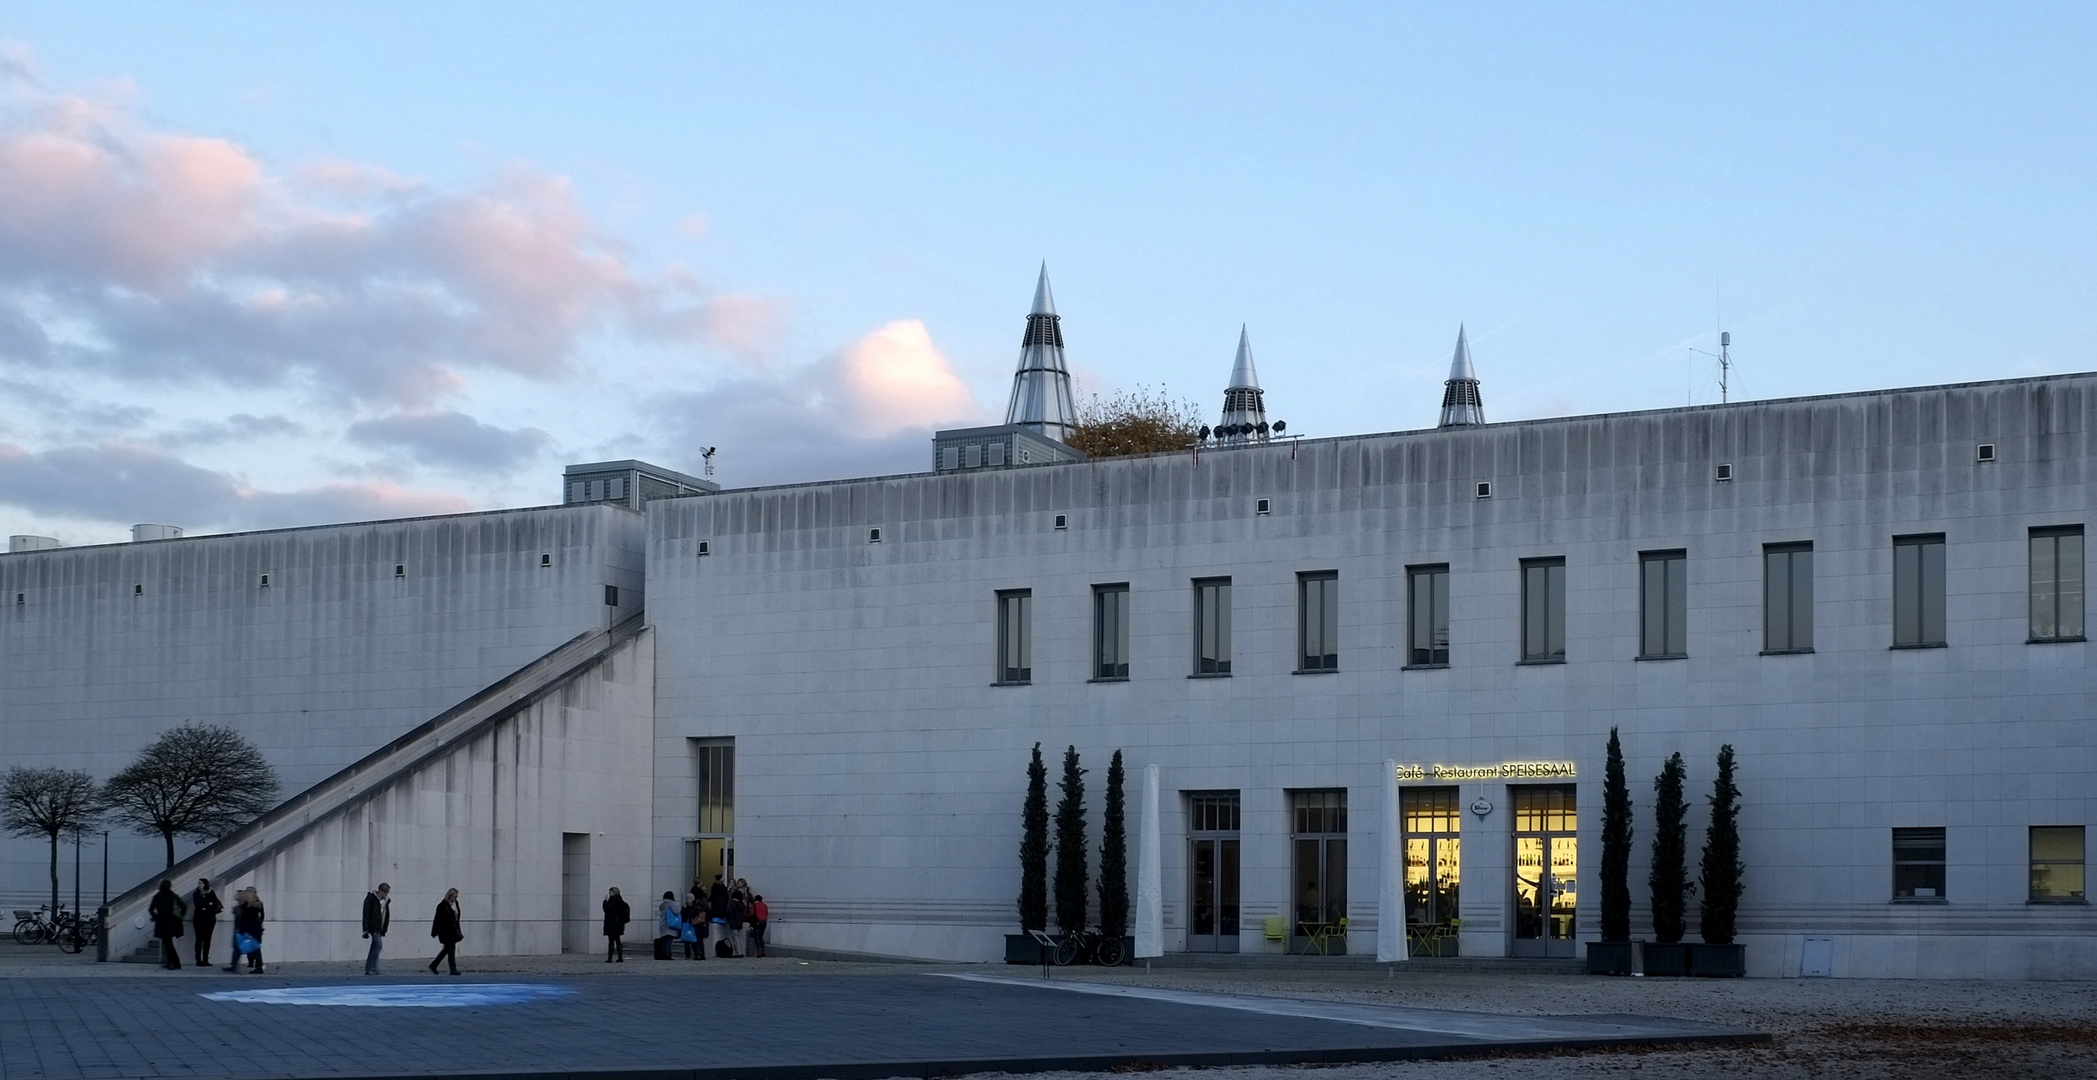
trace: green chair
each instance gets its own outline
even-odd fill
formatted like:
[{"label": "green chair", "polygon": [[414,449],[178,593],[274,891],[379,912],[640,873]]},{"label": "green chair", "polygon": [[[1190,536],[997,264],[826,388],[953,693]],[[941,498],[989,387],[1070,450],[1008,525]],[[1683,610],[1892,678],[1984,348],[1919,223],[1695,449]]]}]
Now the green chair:
[{"label": "green chair", "polygon": [[1266,941],[1285,942],[1287,935],[1287,923],[1285,918],[1277,916],[1268,916],[1263,921],[1263,936]]}]

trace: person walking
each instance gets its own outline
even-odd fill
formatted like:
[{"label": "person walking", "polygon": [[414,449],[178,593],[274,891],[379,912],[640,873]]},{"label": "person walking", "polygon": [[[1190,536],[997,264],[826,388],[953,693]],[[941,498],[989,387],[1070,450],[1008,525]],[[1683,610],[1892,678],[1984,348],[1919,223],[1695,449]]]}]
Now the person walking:
[{"label": "person walking", "polygon": [[677,902],[673,891],[665,891],[656,906],[656,926],[654,942],[654,955],[657,960],[672,960],[670,943],[679,936],[679,919]]},{"label": "person walking", "polygon": [[612,887],[602,904],[603,916],[603,932],[608,941],[607,963],[623,962],[623,935],[631,917],[630,905],[622,898],[618,887]]},{"label": "person walking", "polygon": [[211,964],[209,953],[217,919],[224,910],[223,902],[213,890],[209,878],[199,878],[196,887],[190,895],[189,902],[192,930],[194,937],[194,964],[199,969],[208,969]]},{"label": "person walking", "polygon": [[362,913],[362,934],[369,942],[364,974],[368,976],[379,975],[378,962],[383,949],[385,935],[390,927],[390,883],[381,882],[373,892],[368,892],[363,902]]},{"label": "person walking", "polygon": [[705,936],[701,931],[707,924],[705,910],[699,899],[696,890],[685,894],[679,913],[683,926],[680,932],[684,959],[704,959]]},{"label": "person walking", "polygon": [[224,970],[230,973],[237,970],[242,953],[241,944],[243,936],[250,939],[254,947],[245,953],[248,959],[248,973],[264,974],[264,965],[260,944],[263,936],[265,912],[257,890],[251,886],[237,892],[233,910],[234,950],[232,960]]},{"label": "person walking", "polygon": [[769,911],[762,895],[755,895],[750,906],[752,955],[759,958],[766,957],[765,939],[769,918]]},{"label": "person walking", "polygon": [[443,947],[428,967],[432,975],[438,974],[439,963],[448,961],[451,975],[459,975],[456,957],[456,946],[463,938],[461,908],[458,889],[451,887],[436,908],[430,935],[438,940]]},{"label": "person walking", "polygon": [[154,925],[154,935],[159,941],[165,969],[178,970],[183,966],[174,942],[184,934],[183,926],[187,906],[174,891],[171,880],[163,879],[149,904],[148,914]]}]

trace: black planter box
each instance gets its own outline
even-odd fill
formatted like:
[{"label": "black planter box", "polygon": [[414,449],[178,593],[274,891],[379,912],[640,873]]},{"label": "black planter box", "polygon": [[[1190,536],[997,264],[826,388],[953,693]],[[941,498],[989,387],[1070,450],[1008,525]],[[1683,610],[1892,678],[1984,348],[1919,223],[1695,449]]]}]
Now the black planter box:
[{"label": "black planter box", "polygon": [[1713,944],[1699,943],[1689,945],[1689,974],[1700,977],[1738,978],[1745,975],[1744,944]]},{"label": "black planter box", "polygon": [[1038,965],[1043,962],[1040,944],[1032,937],[1025,934],[1007,934],[1005,938],[1005,962],[1012,964],[1031,964]]},{"label": "black planter box", "polygon": [[1667,943],[1647,942],[1643,948],[1644,972],[1648,976],[1683,976],[1689,973],[1688,943]]},{"label": "black planter box", "polygon": [[1628,975],[1632,973],[1635,944],[1628,942],[1606,942],[1592,941],[1587,943],[1587,973],[1591,975]]}]

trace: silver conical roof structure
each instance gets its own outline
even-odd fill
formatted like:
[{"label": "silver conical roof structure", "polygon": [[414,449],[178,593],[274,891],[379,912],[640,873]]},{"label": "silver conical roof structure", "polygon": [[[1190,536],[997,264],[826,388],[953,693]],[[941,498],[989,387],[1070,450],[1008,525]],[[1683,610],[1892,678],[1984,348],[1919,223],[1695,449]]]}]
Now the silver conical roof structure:
[{"label": "silver conical roof structure", "polygon": [[1044,261],[1022,342],[1022,350],[1008,407],[1005,424],[1025,426],[1049,438],[1065,442],[1075,424],[1076,416],[1069,374],[1064,357],[1064,344]]},{"label": "silver conical roof structure", "polygon": [[1486,422],[1483,414],[1479,380],[1476,376],[1464,328],[1460,323],[1459,335],[1455,348],[1449,377],[1446,381],[1439,426],[1445,427],[1481,425]]},{"label": "silver conical roof structure", "polygon": [[1249,331],[1241,324],[1241,334],[1218,429],[1220,441],[1229,444],[1263,441],[1267,438],[1263,391],[1260,387],[1249,342]]}]

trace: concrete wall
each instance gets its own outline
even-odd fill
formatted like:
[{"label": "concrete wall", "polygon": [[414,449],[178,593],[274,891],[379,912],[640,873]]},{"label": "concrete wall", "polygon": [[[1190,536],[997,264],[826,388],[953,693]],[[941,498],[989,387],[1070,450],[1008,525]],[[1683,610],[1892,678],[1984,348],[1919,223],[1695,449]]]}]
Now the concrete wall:
[{"label": "concrete wall", "polygon": [[[645,632],[541,700],[451,749],[449,753],[378,787],[368,800],[344,810],[222,890],[228,898],[240,887],[256,886],[266,909],[265,960],[363,960],[366,944],[359,932],[362,897],[382,880],[393,885],[393,926],[386,953],[397,970],[411,957],[426,963],[439,947],[429,935],[432,913],[447,888],[459,887],[466,926],[460,953],[469,970],[476,955],[550,955],[562,951],[563,834],[586,835],[590,853],[585,941],[601,948],[599,903],[608,887],[619,886],[642,920],[636,931],[645,950],[649,912],[648,834],[652,800],[647,777],[652,734],[653,637]],[[223,923],[216,949],[223,958],[231,927]]]},{"label": "concrete wall", "polygon": [[[231,724],[257,743],[276,767],[288,797],[585,630],[607,626],[643,603],[642,517],[607,506],[574,506],[228,535],[0,555],[0,767],[21,764],[84,768],[103,778],[123,767],[159,732],[188,720]],[[18,904],[46,894],[46,849],[35,841],[0,840],[0,898]],[[113,837],[111,887],[118,892],[164,865],[160,841],[119,832]],[[619,607],[605,606],[607,584],[619,587]],[[99,894],[99,866],[88,883]]]},{"label": "concrete wall", "polygon": [[[737,738],[737,863],[772,903],[781,944],[987,960],[1015,925],[1019,812],[1028,747],[1084,752],[1095,822],[1109,752],[1163,770],[1167,937],[1184,942],[1185,848],[1181,791],[1234,788],[1243,794],[1244,950],[1259,950],[1259,917],[1287,912],[1289,789],[1347,787],[1352,811],[1351,948],[1373,947],[1380,763],[1576,762],[1581,808],[1581,939],[1595,936],[1602,749],[1610,726],[1622,728],[1640,814],[1633,894],[1643,903],[1653,775],[1673,750],[1689,760],[1694,849],[1719,744],[1739,750],[1747,885],[1740,922],[1755,974],[1795,974],[1803,936],[1837,937],[1837,975],[2046,975],[2097,971],[2097,921],[2088,909],[2027,905],[2026,828],[2089,823],[2097,806],[2089,644],[2025,644],[2027,529],[2092,522],[2097,378],[2088,375],[1385,435],[1061,466],[732,492],[650,506],[649,615],[659,634],[657,875],[675,876],[690,769],[678,748],[687,737]],[[1463,949],[1498,956],[1510,949],[1510,790],[1498,781],[1462,784],[1462,804],[1484,795],[1497,809],[1483,820],[1465,814]],[[1948,535],[1948,649],[1891,650],[1891,536],[1925,531]],[[1799,541],[1815,545],[1817,652],[1761,656],[1762,544]],[[1689,550],[1689,657],[1637,661],[1638,553],[1669,547]],[[1566,558],[1568,663],[1518,667],[1519,560]],[[1405,567],[1451,564],[1453,663],[1445,670],[1403,670]],[[1291,675],[1298,571],[1340,572],[1341,671]],[[1890,904],[1890,828],[1948,828],[1948,904]],[[1229,679],[1190,679],[1192,578],[1234,579],[1235,671]],[[1088,682],[1090,586],[1130,583],[1134,656],[1129,682]],[[992,686],[995,591],[1034,590],[1036,646],[1032,686]],[[1979,442],[1994,443],[1998,460],[1976,463]]]}]

